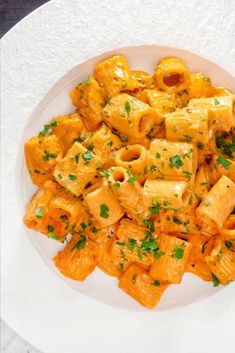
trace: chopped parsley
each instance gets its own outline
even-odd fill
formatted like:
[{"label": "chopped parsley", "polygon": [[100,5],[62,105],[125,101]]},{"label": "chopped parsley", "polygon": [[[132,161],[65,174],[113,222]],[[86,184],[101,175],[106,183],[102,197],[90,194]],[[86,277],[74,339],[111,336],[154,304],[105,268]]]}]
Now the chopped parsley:
[{"label": "chopped parsley", "polygon": [[76,163],[77,164],[78,164],[80,156],[81,153],[77,153],[74,157],[71,158],[72,161],[73,159]]},{"label": "chopped parsley", "polygon": [[48,124],[45,124],[43,130],[39,132],[39,135],[45,135],[49,133],[52,127],[54,127],[58,125],[58,122],[56,121],[54,121]]},{"label": "chopped parsley", "polygon": [[153,198],[152,207],[149,208],[151,214],[157,214],[161,208],[161,204],[157,201],[157,197],[155,195]]},{"label": "chopped parsley", "polygon": [[44,214],[43,209],[41,208],[37,208],[35,214],[37,218],[42,218]]},{"label": "chopped parsley", "polygon": [[220,104],[219,100],[215,98],[214,101],[214,105],[216,106]]},{"label": "chopped parsley", "polygon": [[144,219],[143,224],[149,228],[150,232],[154,232],[154,222],[147,220],[149,219]]},{"label": "chopped parsley", "polygon": [[178,219],[178,218],[174,216],[173,219],[174,223],[178,224],[179,225],[183,224],[182,223],[182,221]]},{"label": "chopped parsley", "polygon": [[172,257],[176,258],[177,259],[182,259],[184,255],[184,249],[183,249],[180,247],[175,246],[173,250],[172,251]]},{"label": "chopped parsley", "polygon": [[105,219],[109,218],[109,209],[107,205],[105,204],[101,204],[100,207],[100,217],[101,217]]},{"label": "chopped parsley", "polygon": [[89,85],[91,82],[89,78],[87,79],[82,81],[81,84],[84,84]]},{"label": "chopped parsley", "polygon": [[110,141],[106,144],[111,148],[113,144],[113,141]]},{"label": "chopped parsley", "polygon": [[99,173],[100,175],[106,177],[104,178],[108,178],[110,175],[110,171],[108,170],[103,170],[99,171]]},{"label": "chopped parsley", "polygon": [[176,156],[173,156],[169,158],[170,162],[169,166],[171,167],[169,168],[174,168],[174,167],[178,169],[182,166],[184,165],[184,164],[180,156],[178,155],[174,155]]},{"label": "chopped parsley", "polygon": [[129,115],[129,114],[131,110],[130,104],[129,101],[126,101],[125,104],[125,109],[128,115]]},{"label": "chopped parsley", "polygon": [[154,286],[160,286],[160,282],[157,280],[154,280],[154,282],[150,283]]},{"label": "chopped parsley", "polygon": [[86,233],[82,232],[80,234],[80,240],[77,242],[75,244],[71,250],[72,252],[75,249],[83,249],[85,247],[87,239],[86,241],[86,237],[85,234]]},{"label": "chopped parsley", "polygon": [[232,241],[228,240],[225,240],[225,245],[227,248],[229,250],[233,252],[235,252],[235,248],[234,250],[232,242],[235,241],[235,239],[230,240]]},{"label": "chopped parsley", "polygon": [[123,263],[119,263],[119,269],[122,271],[124,268],[124,264]]},{"label": "chopped parsley", "polygon": [[49,153],[49,152],[45,150],[44,152],[43,159],[43,160],[48,161],[50,157],[51,158],[56,158],[57,156],[57,154],[53,153]]},{"label": "chopped parsley", "polygon": [[138,178],[139,175],[137,174],[133,176],[131,176],[128,180],[127,178],[127,182],[131,184],[135,183]]},{"label": "chopped parsley", "polygon": [[119,182],[115,182],[114,185],[115,188],[118,189],[120,188],[121,184]]},{"label": "chopped parsley", "polygon": [[53,239],[58,240],[58,238],[54,233],[54,227],[52,225],[48,225],[47,229],[48,227],[48,237],[52,238]]},{"label": "chopped parsley", "polygon": [[91,151],[89,150],[85,152],[82,156],[82,157],[85,161],[86,162],[88,163],[90,160],[94,158],[94,157]]},{"label": "chopped parsley", "polygon": [[220,152],[226,154],[228,157],[233,158],[233,152],[235,152],[235,136],[233,136],[232,143],[231,143],[222,137],[224,136],[220,136],[216,138],[216,142],[217,148]]},{"label": "chopped parsley", "polygon": [[154,257],[155,259],[159,259],[161,257],[165,255],[165,252],[157,250],[154,252]]},{"label": "chopped parsley", "polygon": [[183,170],[183,172],[186,176],[187,179],[190,180],[192,176],[192,173],[189,172],[185,170]]},{"label": "chopped parsley", "polygon": [[69,179],[72,180],[76,180],[77,178],[77,176],[73,174],[69,174]]},{"label": "chopped parsley", "polygon": [[221,165],[224,169],[228,170],[230,169],[230,165],[233,163],[231,162],[223,157],[224,156],[219,156],[217,159],[217,163]]},{"label": "chopped parsley", "polygon": [[215,287],[219,286],[220,282],[218,278],[212,273],[212,277],[213,287]]},{"label": "chopped parsley", "polygon": [[160,153],[157,152],[155,156],[156,156],[157,159],[160,159],[161,156]]}]

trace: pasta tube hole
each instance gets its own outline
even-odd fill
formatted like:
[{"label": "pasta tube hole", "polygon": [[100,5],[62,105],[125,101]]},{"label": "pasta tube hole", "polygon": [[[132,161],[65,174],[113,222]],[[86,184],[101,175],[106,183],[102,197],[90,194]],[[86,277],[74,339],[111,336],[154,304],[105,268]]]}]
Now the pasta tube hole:
[{"label": "pasta tube hole", "polygon": [[113,178],[115,181],[116,182],[122,182],[126,179],[125,178],[124,172],[123,172],[120,170],[115,170],[113,173]]},{"label": "pasta tube hole", "polygon": [[155,118],[154,118],[153,114],[149,113],[150,114],[143,115],[140,120],[139,122],[139,126],[138,126],[140,134],[141,133],[146,133],[150,131],[154,123]]},{"label": "pasta tube hole", "polygon": [[168,73],[170,74],[165,74],[163,78],[164,83],[168,86],[170,87],[175,86],[182,82],[182,80],[183,78],[181,74],[177,73]]},{"label": "pasta tube hole", "polygon": [[135,148],[123,150],[122,155],[121,153],[121,157],[122,161],[127,162],[131,162],[139,159],[141,155],[141,149],[139,149],[135,147]]}]

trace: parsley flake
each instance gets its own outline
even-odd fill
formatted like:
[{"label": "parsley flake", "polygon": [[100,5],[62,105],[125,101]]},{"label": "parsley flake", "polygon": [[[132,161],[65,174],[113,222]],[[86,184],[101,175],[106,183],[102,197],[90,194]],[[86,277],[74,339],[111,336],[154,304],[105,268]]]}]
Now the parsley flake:
[{"label": "parsley flake", "polygon": [[182,166],[184,165],[184,164],[180,156],[178,155],[174,155],[176,156],[173,156],[169,158],[170,162],[169,166],[171,167],[169,168],[174,168],[174,167],[178,169]]},{"label": "parsley flake", "polygon": [[88,162],[92,159],[94,158],[94,157],[91,151],[89,150],[85,152],[82,156],[83,159],[87,162]]},{"label": "parsley flake", "polygon": [[105,219],[109,218],[109,209],[107,205],[105,204],[101,204],[100,207],[100,217],[101,217]]},{"label": "parsley flake", "polygon": [[129,101],[126,101],[125,104],[125,109],[128,115],[129,115],[129,114],[131,110],[130,104]]},{"label": "parsley flake", "polygon": [[37,218],[42,218],[44,214],[43,209],[41,208],[37,208],[35,214]]},{"label": "parsley flake", "polygon": [[217,163],[221,165],[224,169],[228,170],[230,169],[230,165],[233,163],[231,162],[223,157],[224,156],[219,156],[217,159]]},{"label": "parsley flake", "polygon": [[76,180],[77,178],[77,176],[73,174],[69,174],[69,179],[72,180]]}]

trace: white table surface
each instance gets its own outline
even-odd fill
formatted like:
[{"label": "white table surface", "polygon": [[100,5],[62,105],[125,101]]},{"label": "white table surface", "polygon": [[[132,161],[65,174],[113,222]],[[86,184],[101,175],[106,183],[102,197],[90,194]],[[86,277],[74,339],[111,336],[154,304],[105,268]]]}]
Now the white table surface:
[{"label": "white table surface", "polygon": [[[176,2],[172,0],[166,0],[162,1],[156,1],[156,6],[155,11],[159,8],[159,16],[162,12],[165,15],[158,18],[158,43],[192,50],[211,59],[232,73],[234,73],[235,66],[234,55],[231,54],[234,52],[234,17],[231,13],[234,13],[233,1],[219,0],[207,0],[209,1],[195,0],[188,1],[182,0]],[[76,43],[73,43],[73,38],[71,34],[77,20],[73,15],[74,13],[79,14],[78,9],[79,0],[56,0],[51,3],[46,11],[46,8],[38,13],[38,17],[33,24],[28,20],[20,27],[16,27],[16,32],[28,29],[28,37],[29,39],[32,26],[38,26],[38,34],[41,29],[40,22],[46,20],[56,26],[57,19],[49,16],[49,7],[51,13],[55,12],[59,13],[67,25],[67,32],[63,36],[69,44],[66,48],[68,54],[73,52]],[[1,322],[1,353],[41,353],[28,344],[3,322]],[[48,55],[48,68],[52,67],[55,69],[47,72],[45,68],[41,62],[41,71],[44,75],[45,81],[49,87],[59,73],[63,73],[74,64],[73,56],[68,56],[68,62],[61,67],[52,65],[56,64],[51,60],[52,55]],[[144,33],[139,37],[146,37],[146,43],[149,33],[145,33],[145,28],[142,29]],[[117,47],[122,46],[123,39],[121,35]],[[184,24],[180,25],[179,19],[180,13],[183,18]],[[215,332],[215,337],[211,337],[212,341],[217,335],[221,335],[221,332]],[[175,25],[173,32],[170,24],[173,21]],[[28,110],[32,109],[26,106],[24,112],[28,114]],[[32,106],[38,102],[32,98]],[[151,9],[146,6],[146,10],[151,14]],[[136,44],[139,40],[138,35],[136,32]],[[90,50],[88,45],[88,48],[84,48],[84,52]],[[165,16],[169,12],[168,22]],[[119,3],[115,0],[114,8]],[[134,8],[135,11],[139,13],[140,9]],[[166,35],[166,31],[171,32],[170,35]],[[227,353],[231,353],[233,350],[227,350]],[[43,89],[48,87],[45,83]],[[151,2],[146,0],[146,5]],[[160,9],[164,5],[165,9]],[[65,19],[69,17],[69,22]],[[14,59],[9,56],[9,60]],[[227,334],[222,332],[222,336]],[[67,12],[70,16],[66,17]],[[73,352],[63,352],[66,353],[75,353]],[[35,53],[29,53],[33,56]],[[104,40],[103,36],[100,41]],[[196,36],[199,32],[200,36]],[[128,31],[126,35],[128,38]],[[38,86],[39,90],[42,88]]]},{"label": "white table surface", "polygon": [[2,320],[1,321],[1,341],[0,352],[3,353],[41,353],[36,349],[34,348],[26,342],[19,336]]}]

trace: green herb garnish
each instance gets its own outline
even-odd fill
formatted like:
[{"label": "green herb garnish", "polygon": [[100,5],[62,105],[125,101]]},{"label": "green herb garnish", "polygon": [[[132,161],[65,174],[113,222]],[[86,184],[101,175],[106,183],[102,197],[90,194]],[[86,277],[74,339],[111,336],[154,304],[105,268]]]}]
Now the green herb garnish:
[{"label": "green herb garnish", "polygon": [[180,156],[179,155],[175,155],[175,156],[169,158],[170,162],[169,166],[171,167],[169,168],[174,168],[174,167],[178,169],[182,166],[184,165],[184,164]]},{"label": "green herb garnish", "polygon": [[101,204],[100,207],[100,217],[105,218],[103,219],[107,219],[109,216],[109,209],[107,205],[105,204]]}]

